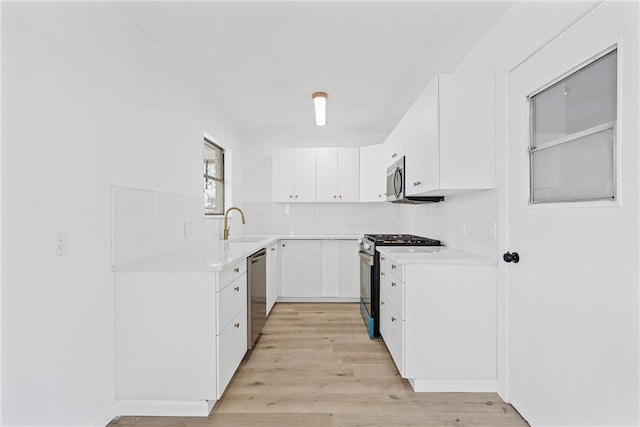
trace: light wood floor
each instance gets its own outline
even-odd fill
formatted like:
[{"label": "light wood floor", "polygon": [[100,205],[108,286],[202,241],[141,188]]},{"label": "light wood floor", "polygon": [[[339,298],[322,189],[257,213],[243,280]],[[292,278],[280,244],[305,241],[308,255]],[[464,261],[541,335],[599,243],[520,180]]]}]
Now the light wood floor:
[{"label": "light wood floor", "polygon": [[341,426],[435,426],[490,426],[495,427],[528,425],[510,405],[506,404],[494,393],[414,393],[407,381],[400,377],[382,341],[369,339],[360,316],[358,304],[279,303],[274,308],[255,348],[248,354],[225,393],[208,418],[146,417],[123,417],[116,427],[153,426],[243,426],[301,426],[318,427]]}]

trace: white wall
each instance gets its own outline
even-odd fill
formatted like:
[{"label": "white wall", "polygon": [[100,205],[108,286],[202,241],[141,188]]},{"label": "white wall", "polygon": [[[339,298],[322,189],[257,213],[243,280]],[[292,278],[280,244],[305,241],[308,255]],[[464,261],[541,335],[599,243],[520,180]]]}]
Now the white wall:
[{"label": "white wall", "polygon": [[[204,96],[109,2],[18,3],[2,2],[2,261],[2,425],[85,425],[107,423],[114,400],[114,320],[113,275],[111,271],[111,186],[118,185],[201,197],[202,138],[205,131],[239,155],[241,135],[231,126],[231,121],[211,108],[215,101]],[[51,256],[54,231],[67,231],[69,255],[57,257]],[[241,175],[234,178],[236,191],[241,191]]]}]

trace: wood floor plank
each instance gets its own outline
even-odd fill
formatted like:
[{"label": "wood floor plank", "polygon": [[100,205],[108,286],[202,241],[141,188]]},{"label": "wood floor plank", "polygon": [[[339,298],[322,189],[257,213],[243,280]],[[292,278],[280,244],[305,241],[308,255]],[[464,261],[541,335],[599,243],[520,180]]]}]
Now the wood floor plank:
[{"label": "wood floor plank", "polygon": [[278,303],[274,308],[255,347],[245,358],[222,398],[208,417],[199,418],[157,417],[123,417],[118,427],[158,426],[162,427],[241,426],[388,427],[426,427],[461,426],[522,427],[528,425],[511,406],[505,403],[494,393],[414,393],[407,380],[401,378],[382,340],[369,338],[360,316],[359,305],[351,303]]}]

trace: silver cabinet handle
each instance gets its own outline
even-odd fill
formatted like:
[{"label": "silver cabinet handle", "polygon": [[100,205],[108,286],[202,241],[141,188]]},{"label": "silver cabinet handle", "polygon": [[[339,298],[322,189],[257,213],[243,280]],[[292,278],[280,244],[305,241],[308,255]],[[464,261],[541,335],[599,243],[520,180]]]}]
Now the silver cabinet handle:
[{"label": "silver cabinet handle", "polygon": [[237,292],[239,292],[240,288],[241,287],[237,286],[233,289]]},{"label": "silver cabinet handle", "polygon": [[392,316],[391,319],[392,322],[395,322],[396,320],[396,318]]},{"label": "silver cabinet handle", "polygon": [[[271,248],[270,247],[270,251],[275,251],[275,247]],[[284,245],[283,244],[283,246],[284,246]]]},{"label": "silver cabinet handle", "polygon": [[292,199],[293,197],[293,195],[289,195],[289,198]]},{"label": "silver cabinet handle", "polygon": [[384,257],[380,257],[381,261],[384,261],[386,259]]},{"label": "silver cabinet handle", "polygon": [[382,301],[380,302],[381,306],[384,306],[386,304],[384,303],[386,302]]},{"label": "silver cabinet handle", "polygon": [[240,323],[238,322],[237,321],[234,325],[234,327],[239,328],[240,327]]},{"label": "silver cabinet handle", "polygon": [[385,274],[384,270],[383,272],[382,270],[380,273],[381,276],[384,276]]},{"label": "silver cabinet handle", "polygon": [[391,282],[391,286],[394,287],[397,285],[395,282]]},{"label": "silver cabinet handle", "polygon": [[235,267],[237,268],[234,268],[234,272],[238,273],[240,271],[239,267]]},{"label": "silver cabinet handle", "polygon": [[392,264],[391,267],[393,269],[397,268],[396,267],[396,266]]},{"label": "silver cabinet handle", "polygon": [[420,181],[416,181],[412,184],[415,186],[418,186],[422,184]]}]

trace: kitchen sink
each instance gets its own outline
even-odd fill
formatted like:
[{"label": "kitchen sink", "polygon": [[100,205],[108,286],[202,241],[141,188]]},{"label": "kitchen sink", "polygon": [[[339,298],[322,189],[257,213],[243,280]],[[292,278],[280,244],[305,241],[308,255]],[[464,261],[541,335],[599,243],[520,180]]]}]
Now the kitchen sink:
[{"label": "kitchen sink", "polygon": [[246,237],[231,238],[226,242],[233,243],[256,243],[264,240],[268,238],[266,237],[254,237],[248,236]]}]

